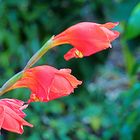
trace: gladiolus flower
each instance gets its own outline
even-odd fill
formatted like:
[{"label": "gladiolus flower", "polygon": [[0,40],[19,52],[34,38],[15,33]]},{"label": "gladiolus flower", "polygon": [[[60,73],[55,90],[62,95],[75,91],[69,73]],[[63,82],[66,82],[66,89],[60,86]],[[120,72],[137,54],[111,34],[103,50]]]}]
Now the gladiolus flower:
[{"label": "gladiolus flower", "polygon": [[26,108],[29,105],[24,105],[23,106],[24,102],[16,99],[1,99],[0,102],[0,129],[2,128],[9,131],[14,132],[21,134],[23,133],[23,126],[28,126],[33,127],[33,125],[25,121],[23,118],[26,116],[24,112],[21,111]]},{"label": "gladiolus flower", "polygon": [[75,57],[76,58],[81,58],[84,56],[89,56],[93,54],[108,48],[111,47],[111,44],[109,44],[119,36],[119,32],[111,30],[109,30],[113,28],[119,24],[118,22],[115,23],[109,22],[105,24],[100,24],[89,22],[83,22],[72,26],[61,33],[55,36],[53,40],[54,41],[53,44],[55,46],[63,44],[70,44],[75,47],[73,48],[67,52],[64,56],[65,59],[68,60]]},{"label": "gladiolus flower", "polygon": [[57,69],[50,66],[42,65],[44,66],[39,66],[29,69],[28,69],[23,73],[23,77],[12,86],[11,89],[25,87],[30,89],[32,93],[31,92],[30,98],[28,102],[41,101],[47,102],[54,99],[59,98],[63,96],[66,96],[73,92],[76,87],[82,83],[82,82],[78,80],[73,76],[69,73],[71,73],[71,70],[69,69],[63,69],[57,70]]}]

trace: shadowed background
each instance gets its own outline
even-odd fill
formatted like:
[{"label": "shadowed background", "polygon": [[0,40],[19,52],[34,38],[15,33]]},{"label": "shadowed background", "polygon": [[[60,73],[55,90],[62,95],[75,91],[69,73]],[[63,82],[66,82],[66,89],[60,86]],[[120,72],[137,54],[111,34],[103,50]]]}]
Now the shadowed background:
[{"label": "shadowed background", "polygon": [[[69,61],[64,60],[63,55],[72,47],[68,45],[59,46],[48,52],[36,65],[48,64],[57,68],[72,68],[72,74],[80,80],[83,80],[83,85],[76,89],[74,93],[69,96],[46,103],[32,103],[25,111],[27,115],[25,119],[34,125],[34,128],[24,127],[24,131],[23,135],[20,135],[9,132],[2,132],[3,135],[0,135],[0,139],[11,140],[65,140],[126,140],[139,140],[140,136],[140,54],[140,5],[139,0],[72,0],[19,0],[0,0],[0,86],[2,86],[9,78],[22,69],[30,58],[51,36],[59,33],[70,26],[79,22],[86,21],[101,23],[119,21],[120,25],[116,29],[121,32],[120,38],[113,42],[113,48],[106,50],[94,55],[80,59],[73,59]],[[1,97],[15,98],[27,101],[30,93],[28,89],[17,89],[10,92]]]}]

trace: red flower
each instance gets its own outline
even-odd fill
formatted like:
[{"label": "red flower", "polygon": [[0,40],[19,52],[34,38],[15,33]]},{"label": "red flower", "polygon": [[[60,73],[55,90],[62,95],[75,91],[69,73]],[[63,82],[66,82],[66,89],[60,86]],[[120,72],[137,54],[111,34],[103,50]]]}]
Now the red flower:
[{"label": "red flower", "polygon": [[23,105],[24,103],[24,102],[19,100],[13,99],[1,99],[0,102],[0,129],[2,128],[9,131],[15,132],[21,134],[23,133],[23,127],[24,125],[27,126],[33,127],[33,125],[27,122],[22,118],[25,117],[25,113],[24,113],[21,111],[27,107],[27,105]]},{"label": "red flower", "polygon": [[29,69],[25,71],[22,78],[9,89],[11,89],[23,87],[31,88],[30,89],[32,92],[30,96],[29,103],[35,101],[46,101],[46,102],[54,99],[59,98],[63,96],[66,96],[73,92],[76,87],[82,83],[82,82],[78,80],[73,76],[69,73],[71,73],[71,70],[69,69],[64,69],[58,70],[50,66],[49,66],[43,65],[45,66],[38,66],[34,68]]},{"label": "red flower", "polygon": [[100,24],[89,22],[84,22],[77,24],[67,29],[63,32],[55,36],[53,40],[54,40],[54,45],[69,44],[73,45],[74,47],[64,55],[64,57],[67,61],[68,60],[74,57],[77,58],[82,58],[83,56],[87,56],[91,55],[100,51],[108,48],[112,46],[111,45],[110,43],[119,36],[119,32],[111,30],[109,30],[113,28],[119,24],[118,22],[114,23],[109,22],[105,24]]}]

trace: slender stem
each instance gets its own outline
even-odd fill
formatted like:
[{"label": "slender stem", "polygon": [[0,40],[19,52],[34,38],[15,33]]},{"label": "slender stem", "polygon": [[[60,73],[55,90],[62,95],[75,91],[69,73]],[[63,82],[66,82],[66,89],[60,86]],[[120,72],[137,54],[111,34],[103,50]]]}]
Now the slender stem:
[{"label": "slender stem", "polygon": [[31,67],[44,55],[49,49],[53,47],[52,42],[53,37],[51,37],[43,46],[43,47],[34,54],[31,58],[26,65],[24,69],[25,70]]},{"label": "slender stem", "polygon": [[4,93],[8,91],[9,88],[13,85],[21,78],[24,71],[22,71],[18,73],[8,80],[0,89],[0,96],[4,94]]}]

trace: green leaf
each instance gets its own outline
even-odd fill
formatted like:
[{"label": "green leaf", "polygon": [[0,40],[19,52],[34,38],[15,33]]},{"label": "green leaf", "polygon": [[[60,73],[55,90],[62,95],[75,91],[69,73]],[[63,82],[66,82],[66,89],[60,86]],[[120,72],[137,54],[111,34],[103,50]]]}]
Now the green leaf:
[{"label": "green leaf", "polygon": [[131,39],[139,35],[140,35],[140,3],[138,3],[133,10],[129,19],[128,22],[126,29],[125,36],[127,39]]}]

